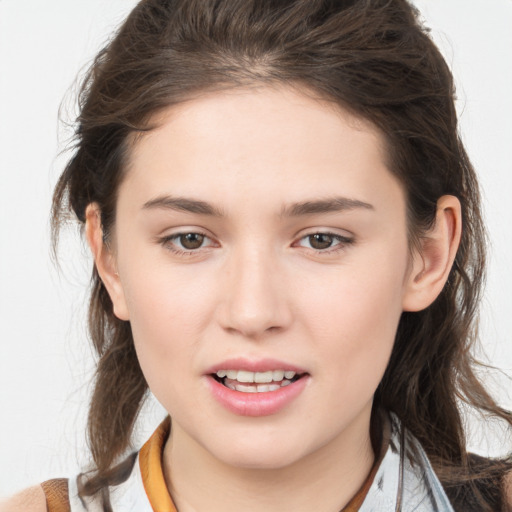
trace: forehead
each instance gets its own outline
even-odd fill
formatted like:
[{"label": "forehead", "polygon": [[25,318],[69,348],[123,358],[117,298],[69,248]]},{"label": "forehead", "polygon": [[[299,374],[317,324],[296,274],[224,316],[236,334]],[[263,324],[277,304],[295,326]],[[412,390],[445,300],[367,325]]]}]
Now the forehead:
[{"label": "forehead", "polygon": [[[140,147],[139,142],[152,137],[155,133],[164,130],[170,135],[177,132],[182,136],[201,137],[203,142],[209,138],[216,138],[216,148],[221,141],[222,135],[230,135],[227,144],[236,136],[240,139],[246,135],[251,135],[247,142],[253,146],[259,142],[264,142],[266,146],[278,131],[282,143],[285,136],[291,139],[309,138],[312,143],[318,144],[321,138],[327,140],[329,136],[337,138],[358,132],[371,133],[385,158],[385,139],[380,131],[374,124],[351,112],[333,100],[322,97],[314,91],[296,85],[290,86],[276,84],[267,86],[240,87],[219,91],[207,91],[158,112],[151,117],[148,123],[150,130],[136,135],[133,140],[134,154]],[[342,135],[339,128],[348,128]]]},{"label": "forehead", "polygon": [[226,204],[242,195],[252,198],[261,192],[260,200],[273,198],[282,201],[301,201],[307,195],[326,196],[333,194],[333,187],[338,187],[337,193],[343,193],[345,189],[352,194],[366,195],[369,190],[382,185],[381,181],[396,181],[387,168],[384,138],[376,127],[331,102],[312,97],[309,93],[286,87],[265,87],[208,93],[167,109],[153,119],[154,128],[133,140],[126,178],[121,188],[134,187],[147,198],[155,197],[163,192],[186,195],[217,196]]}]

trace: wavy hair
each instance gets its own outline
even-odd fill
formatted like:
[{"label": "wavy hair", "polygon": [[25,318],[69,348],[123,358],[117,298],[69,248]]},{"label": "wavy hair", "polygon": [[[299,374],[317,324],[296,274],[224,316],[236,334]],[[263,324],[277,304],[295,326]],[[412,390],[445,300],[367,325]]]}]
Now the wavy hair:
[{"label": "wavy hair", "polygon": [[[462,239],[447,284],[436,301],[424,311],[402,313],[389,365],[375,395],[375,405],[396,413],[406,427],[419,439],[457,510],[470,510],[470,503],[478,504],[478,510],[495,510],[504,471],[512,467],[511,461],[491,461],[468,456],[460,406],[461,402],[512,424],[512,413],[499,407],[477,378],[472,348],[476,338],[478,308],[485,267],[485,233],[481,217],[479,185],[458,133],[454,85],[450,70],[422,24],[414,7],[407,0],[143,0],[137,5],[109,43],[98,54],[85,77],[79,95],[80,112],[76,124],[74,152],[56,186],[53,201],[53,232],[55,245],[64,218],[71,212],[84,224],[87,204],[98,203],[106,242],[115,222],[117,191],[130,156],[131,135],[152,129],[150,122],[159,111],[208,92],[246,86],[280,84],[314,92],[318,97],[332,101],[374,124],[385,138],[390,169],[406,189],[410,241],[415,244],[435,221],[437,199],[449,193],[461,200],[463,225]],[[132,430],[148,388],[136,358],[130,324],[116,318],[107,292],[94,268],[89,310],[90,336],[99,357],[88,421],[88,437],[95,469],[80,489],[84,496],[101,492],[124,471],[114,466],[130,445]]]}]

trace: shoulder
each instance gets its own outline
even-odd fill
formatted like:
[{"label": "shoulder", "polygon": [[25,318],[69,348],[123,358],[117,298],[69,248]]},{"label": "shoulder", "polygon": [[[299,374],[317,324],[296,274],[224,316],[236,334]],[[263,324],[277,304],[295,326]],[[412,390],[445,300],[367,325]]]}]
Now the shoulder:
[{"label": "shoulder", "polygon": [[46,497],[41,485],[38,485],[28,488],[5,500],[0,500],[0,512],[47,512]]}]

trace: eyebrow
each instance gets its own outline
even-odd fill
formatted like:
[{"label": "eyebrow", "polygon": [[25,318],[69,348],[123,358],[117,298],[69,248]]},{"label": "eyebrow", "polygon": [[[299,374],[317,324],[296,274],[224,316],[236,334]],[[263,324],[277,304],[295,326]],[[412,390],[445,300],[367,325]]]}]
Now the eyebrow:
[{"label": "eyebrow", "polygon": [[207,202],[183,197],[161,196],[147,202],[143,205],[143,209],[166,209],[185,212],[218,217],[223,217],[224,213],[219,209]]},{"label": "eyebrow", "polygon": [[[358,209],[375,210],[371,204],[355,199],[339,197],[325,199],[304,201],[290,204],[283,207],[280,214],[281,217],[292,217],[324,213],[332,213]],[[196,214],[207,215],[217,217],[225,217],[224,211],[207,202],[190,198],[182,197],[175,197],[165,195],[148,201],[143,205],[143,209],[166,209]]]},{"label": "eyebrow", "polygon": [[284,207],[281,212],[281,216],[286,217],[290,217],[315,214],[324,213],[332,213],[358,209],[363,209],[374,210],[374,208],[371,204],[355,199],[340,197],[318,200],[313,200],[296,203]]}]

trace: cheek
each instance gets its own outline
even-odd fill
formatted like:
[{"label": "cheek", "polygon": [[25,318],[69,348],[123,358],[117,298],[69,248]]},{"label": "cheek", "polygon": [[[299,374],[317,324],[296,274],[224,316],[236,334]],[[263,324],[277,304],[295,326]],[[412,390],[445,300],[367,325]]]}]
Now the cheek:
[{"label": "cheek", "polygon": [[124,284],[125,294],[135,346],[142,370],[151,389],[157,394],[159,389],[168,389],[176,377],[178,379],[190,368],[198,349],[200,334],[211,316],[211,300],[208,293],[209,285],[196,286],[189,271],[170,272],[169,267],[156,265],[143,269],[134,264],[127,273],[128,277]]},{"label": "cheek", "polygon": [[136,329],[143,333],[160,334],[154,339],[164,341],[174,332],[194,331],[205,321],[211,301],[211,294],[207,291],[212,289],[212,282],[217,274],[213,269],[203,268],[209,266],[204,264],[199,277],[197,268],[193,265],[173,266],[169,261],[169,255],[163,250],[149,246],[141,249],[134,244],[123,253],[130,255],[120,262],[123,271],[123,287],[132,325]]},{"label": "cheek", "polygon": [[402,311],[403,282],[406,259],[391,255],[387,258],[379,258],[379,262],[361,262],[361,266],[345,267],[339,275],[321,283],[310,283],[310,288],[313,292],[303,299],[301,306],[309,335],[323,351],[323,363],[328,362],[328,379],[336,379],[342,389],[359,389],[369,397],[373,394],[386,368],[393,346],[398,324]]}]

